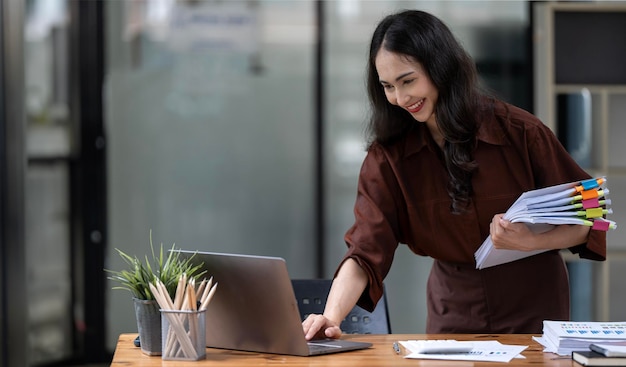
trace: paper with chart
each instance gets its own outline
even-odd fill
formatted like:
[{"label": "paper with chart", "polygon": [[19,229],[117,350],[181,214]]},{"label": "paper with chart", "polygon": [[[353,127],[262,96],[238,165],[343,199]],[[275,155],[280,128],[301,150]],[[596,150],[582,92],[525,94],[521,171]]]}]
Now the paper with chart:
[{"label": "paper with chart", "polygon": [[589,350],[589,344],[626,345],[626,322],[586,322],[544,320],[543,325],[543,335],[534,339],[545,347],[544,351],[555,353],[561,355],[571,355],[572,351]]},{"label": "paper with chart", "polygon": [[[571,224],[588,226],[595,230],[607,231],[616,228],[616,222],[606,219],[606,215],[613,213],[610,208],[611,200],[607,198],[610,189],[606,188],[606,177],[600,177],[591,179],[562,184],[525,192],[512,204],[503,217],[512,222],[519,222],[526,223],[533,232],[540,233],[550,230],[554,225]],[[481,269],[513,261],[541,253],[548,250],[526,251],[495,249],[491,240],[491,236],[488,236],[479,249],[475,252],[476,268]]]}]

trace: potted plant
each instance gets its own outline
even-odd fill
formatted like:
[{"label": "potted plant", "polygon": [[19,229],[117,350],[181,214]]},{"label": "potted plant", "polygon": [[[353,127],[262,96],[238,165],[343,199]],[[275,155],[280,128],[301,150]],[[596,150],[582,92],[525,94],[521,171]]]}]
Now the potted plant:
[{"label": "potted plant", "polygon": [[129,255],[116,247],[117,252],[128,266],[127,269],[117,271],[105,270],[110,273],[109,279],[120,283],[120,285],[112,288],[127,290],[131,292],[133,299],[141,349],[143,353],[150,355],[161,355],[161,317],[158,304],[149,287],[158,279],[164,284],[170,296],[174,298],[180,277],[185,273],[188,279],[200,277],[205,271],[201,272],[202,264],[196,265],[192,262],[193,256],[184,259],[174,245],[166,255],[162,244],[156,253],[152,243],[152,234],[150,233],[151,260],[146,254],[144,262],[137,257]]}]

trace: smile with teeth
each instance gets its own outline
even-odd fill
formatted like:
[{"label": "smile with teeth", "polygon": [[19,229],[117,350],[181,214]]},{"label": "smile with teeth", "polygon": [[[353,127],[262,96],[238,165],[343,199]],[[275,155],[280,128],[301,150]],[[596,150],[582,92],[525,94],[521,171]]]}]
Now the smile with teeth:
[{"label": "smile with teeth", "polygon": [[411,113],[415,113],[419,111],[422,107],[425,100],[426,99],[420,99],[420,100],[412,105],[406,107],[407,110]]}]

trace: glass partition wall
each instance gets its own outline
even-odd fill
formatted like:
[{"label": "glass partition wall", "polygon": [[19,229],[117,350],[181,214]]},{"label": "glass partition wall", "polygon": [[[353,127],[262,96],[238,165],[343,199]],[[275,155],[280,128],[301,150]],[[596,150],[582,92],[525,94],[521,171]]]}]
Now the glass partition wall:
[{"label": "glass partition wall", "polygon": [[[114,248],[142,257],[150,251],[149,236],[151,230],[154,245],[169,248],[174,244],[183,249],[280,256],[286,259],[291,275],[295,277],[312,277],[316,273],[314,138],[314,99],[315,3],[311,1],[130,1],[108,3],[108,73],[106,83],[106,126],[108,138],[109,242],[108,269],[124,266]],[[114,290],[108,294],[109,345],[113,346],[119,332],[133,330],[134,315],[129,292]]]},{"label": "glass partition wall", "polygon": [[25,153],[27,160],[24,183],[25,207],[25,272],[27,277],[26,296],[27,328],[28,332],[27,365],[38,365],[71,359],[75,350],[74,325],[81,318],[73,313],[78,310],[73,294],[71,237],[70,230],[70,184],[72,157],[72,128],[70,120],[69,85],[69,9],[67,0],[43,1],[26,1],[24,24],[24,84],[25,132]]}]

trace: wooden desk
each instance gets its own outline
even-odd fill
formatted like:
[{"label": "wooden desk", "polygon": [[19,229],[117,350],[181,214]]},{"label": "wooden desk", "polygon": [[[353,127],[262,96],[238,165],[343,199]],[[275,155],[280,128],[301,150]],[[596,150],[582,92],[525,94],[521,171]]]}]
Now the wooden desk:
[{"label": "wooden desk", "polygon": [[[207,352],[206,360],[194,362],[164,361],[158,356],[151,357],[144,354],[132,343],[138,334],[122,334],[119,339],[113,359],[111,367],[134,366],[148,367],[161,366],[208,366],[235,367],[265,365],[342,367],[355,366],[361,367],[392,366],[418,366],[425,367],[432,366],[441,367],[450,366],[454,367],[537,366],[579,366],[569,358],[542,352],[543,347],[531,339],[532,335],[520,334],[495,335],[481,334],[436,334],[431,335],[411,334],[369,335],[344,335],[344,339],[372,342],[374,347],[364,350],[327,355],[310,357],[300,357],[225,350],[209,348]],[[403,358],[395,353],[392,346],[394,341],[411,339],[446,339],[469,340],[497,340],[504,344],[525,345],[530,346],[522,353],[526,359],[513,359],[510,363],[420,360]]]}]

